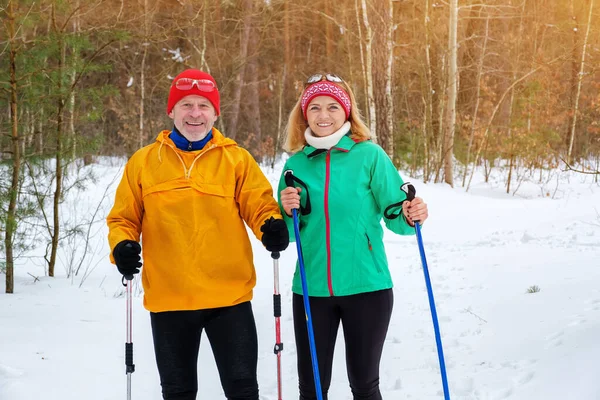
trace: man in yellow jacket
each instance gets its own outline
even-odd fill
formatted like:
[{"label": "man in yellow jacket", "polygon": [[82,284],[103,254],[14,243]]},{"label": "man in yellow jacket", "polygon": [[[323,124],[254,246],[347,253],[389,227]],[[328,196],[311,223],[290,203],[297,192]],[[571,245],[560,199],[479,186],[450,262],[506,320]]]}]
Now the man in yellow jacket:
[{"label": "man in yellow jacket", "polygon": [[270,184],[251,155],[232,140],[225,137],[213,126],[220,112],[220,96],[214,77],[199,70],[188,69],[173,79],[168,100],[167,112],[174,123],[174,129],[160,132],[155,142],[137,151],[128,162],[116,193],[115,203],[107,219],[112,260],[124,276],[138,273],[142,265],[140,255],[143,251],[142,283],[144,290],[144,306],[150,313],[155,352],[164,399],[194,400],[198,391],[197,360],[201,333],[205,330],[213,351],[226,398],[230,400],[258,400],[257,365],[257,332],[250,302],[256,281],[252,250],[244,222],[263,243],[268,251],[282,251],[289,245],[289,234],[281,215]]}]

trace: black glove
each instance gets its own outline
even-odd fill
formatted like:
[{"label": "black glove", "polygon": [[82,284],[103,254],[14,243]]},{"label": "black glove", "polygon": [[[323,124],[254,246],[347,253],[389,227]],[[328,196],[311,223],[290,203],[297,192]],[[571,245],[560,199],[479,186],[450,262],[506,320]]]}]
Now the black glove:
[{"label": "black glove", "polygon": [[118,271],[126,277],[140,272],[139,269],[142,265],[140,255],[141,251],[141,247],[138,242],[130,240],[125,240],[118,243],[113,250],[113,255]]},{"label": "black glove", "polygon": [[263,234],[261,241],[268,251],[273,252],[279,252],[285,250],[289,244],[289,232],[286,223],[281,219],[276,219],[273,217],[268,218],[260,229]]}]

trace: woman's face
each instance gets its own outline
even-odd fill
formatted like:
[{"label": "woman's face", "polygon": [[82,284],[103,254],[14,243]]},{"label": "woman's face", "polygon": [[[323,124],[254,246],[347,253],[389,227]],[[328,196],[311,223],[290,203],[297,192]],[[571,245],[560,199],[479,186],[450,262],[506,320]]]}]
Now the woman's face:
[{"label": "woman's face", "polygon": [[315,136],[320,137],[328,136],[340,129],[346,120],[346,115],[344,109],[336,100],[329,96],[318,96],[311,100],[307,107],[306,114],[308,125]]}]

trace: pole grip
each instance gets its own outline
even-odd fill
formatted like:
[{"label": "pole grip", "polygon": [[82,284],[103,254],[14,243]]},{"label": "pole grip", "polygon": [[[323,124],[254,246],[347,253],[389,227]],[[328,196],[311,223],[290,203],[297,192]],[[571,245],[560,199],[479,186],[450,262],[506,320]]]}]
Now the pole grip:
[{"label": "pole grip", "polygon": [[294,187],[293,175],[293,171],[291,170],[286,170],[284,173],[284,179],[287,187]]},{"label": "pole grip", "polygon": [[273,297],[274,313],[274,317],[281,317],[281,295],[279,294],[274,294]]},{"label": "pole grip", "polygon": [[[411,183],[407,182],[401,186],[401,190],[403,190],[406,194],[407,198],[406,200],[410,202],[410,201],[414,200],[414,199],[416,195],[416,189]],[[418,220],[414,220],[412,221],[416,224],[415,225],[419,223],[419,221]]]},{"label": "pole grip", "polygon": [[135,366],[133,363],[133,343],[125,343],[125,357],[126,373],[133,373],[135,370]]},{"label": "pole grip", "polygon": [[407,201],[411,201],[415,198],[416,194],[416,190],[414,186],[409,182],[405,182],[401,187],[401,190],[405,192],[407,197]]}]

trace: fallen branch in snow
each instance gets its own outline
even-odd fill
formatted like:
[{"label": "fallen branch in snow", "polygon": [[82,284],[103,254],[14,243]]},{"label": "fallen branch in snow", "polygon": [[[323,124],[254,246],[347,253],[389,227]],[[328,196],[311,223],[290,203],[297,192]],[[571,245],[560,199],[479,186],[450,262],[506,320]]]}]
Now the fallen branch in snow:
[{"label": "fallen branch in snow", "polygon": [[34,277],[34,283],[38,281],[39,281],[39,277],[37,277],[28,272],[27,274],[31,276],[33,279]]},{"label": "fallen branch in snow", "polygon": [[476,314],[472,312],[470,308],[469,309],[465,308],[464,310],[469,313],[473,315],[482,321],[486,323],[488,322],[488,321],[482,318]]},{"label": "fallen branch in snow", "polygon": [[600,171],[592,171],[594,170],[588,171],[576,169],[570,165],[567,161],[562,158],[561,157],[561,161],[563,161],[566,167],[567,168],[563,170],[564,172],[569,171],[571,171],[583,174],[592,175],[600,175]]}]

